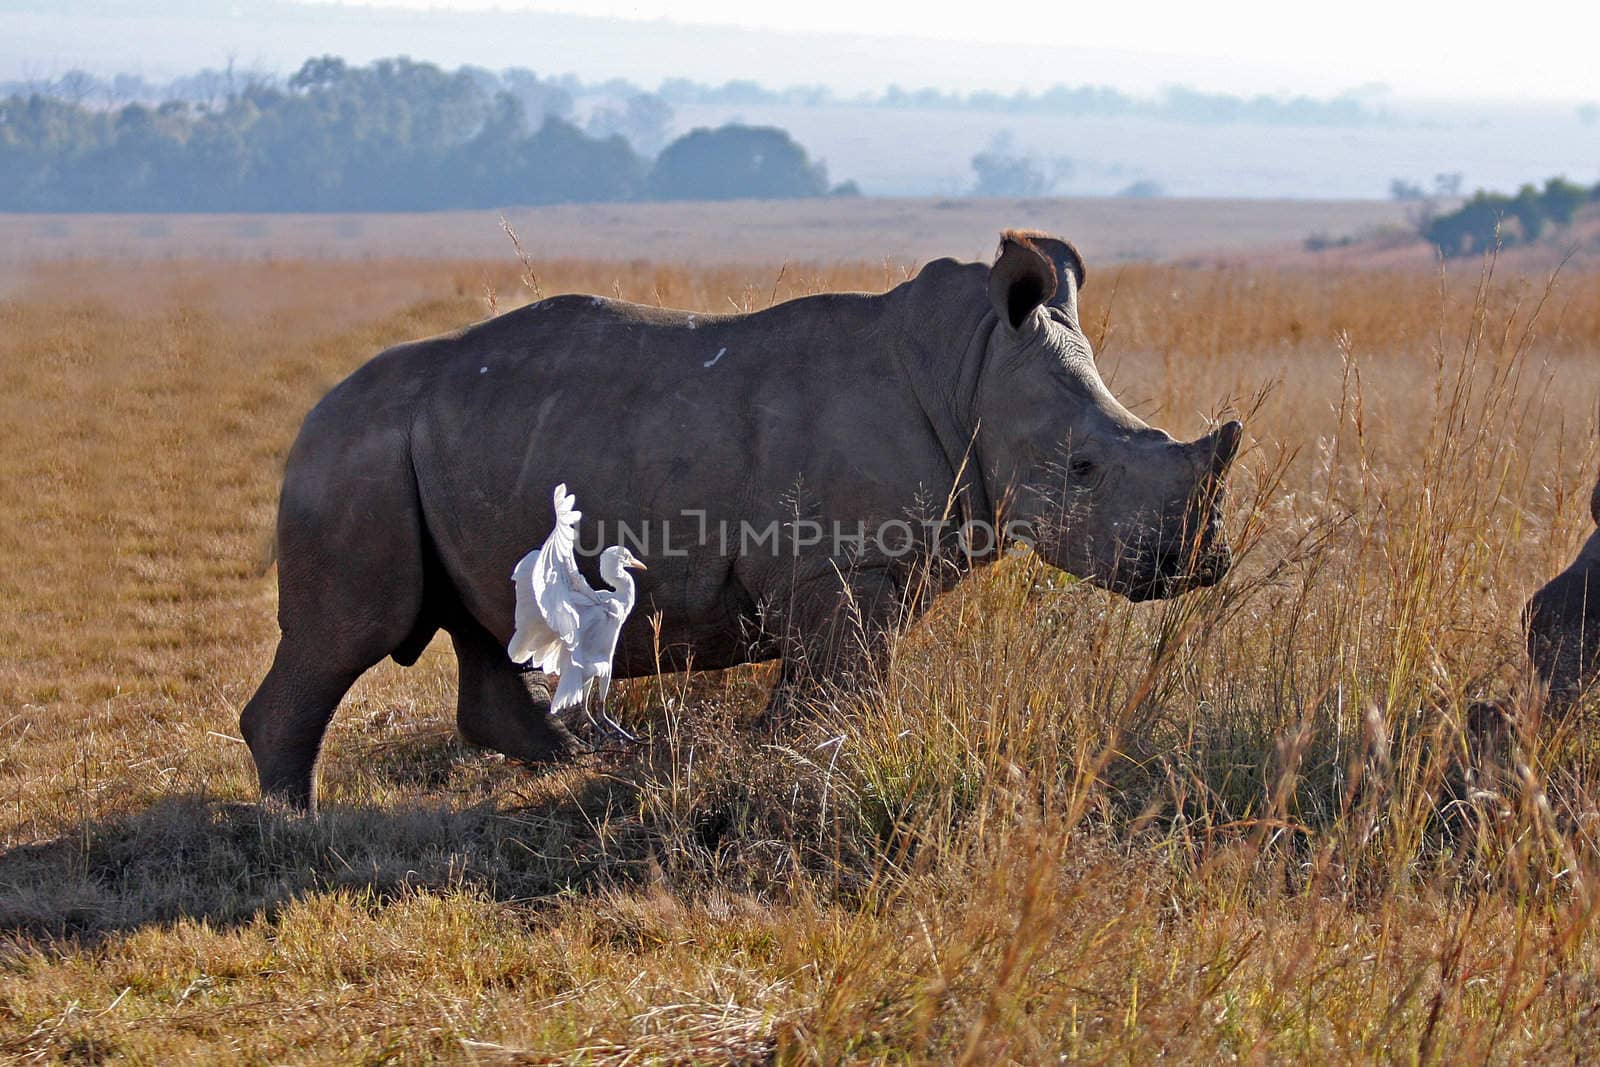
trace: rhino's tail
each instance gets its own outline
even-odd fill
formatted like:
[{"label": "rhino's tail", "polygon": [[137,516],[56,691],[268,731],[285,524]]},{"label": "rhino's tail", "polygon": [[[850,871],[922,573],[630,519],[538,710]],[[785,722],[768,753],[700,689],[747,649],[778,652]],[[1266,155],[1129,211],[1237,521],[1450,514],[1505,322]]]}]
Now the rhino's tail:
[{"label": "rhino's tail", "polygon": [[256,558],[256,578],[266,577],[277,561],[278,555],[278,543],[275,525],[258,546]]}]

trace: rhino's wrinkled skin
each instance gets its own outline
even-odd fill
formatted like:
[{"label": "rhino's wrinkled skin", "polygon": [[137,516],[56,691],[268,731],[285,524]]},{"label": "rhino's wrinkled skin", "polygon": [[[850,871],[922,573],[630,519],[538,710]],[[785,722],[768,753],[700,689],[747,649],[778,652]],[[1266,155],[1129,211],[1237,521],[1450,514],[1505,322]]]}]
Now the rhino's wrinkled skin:
[{"label": "rhino's wrinkled skin", "polygon": [[[928,531],[913,518],[982,522],[1031,538],[1049,563],[1134,599],[1171,596],[1220,579],[1230,559],[1216,526],[1222,481],[1242,434],[1236,422],[1188,444],[1146,425],[1112,398],[1098,375],[1076,311],[1084,265],[1066,241],[1009,232],[994,266],[939,259],[889,293],[812,295],[748,315],[706,316],[575,295],[551,298],[449,335],[386,350],[333,389],[309,414],[287,462],[277,524],[281,638],[271,670],[241,716],[264,792],[305,808],[314,802],[314,762],[328,719],[351,682],[386,655],[409,665],[439,628],[451,634],[459,662],[458,726],[467,738],[530,761],[565,752],[567,738],[503,652],[513,625],[512,565],[550,533],[550,488],[565,481],[581,502],[581,546],[592,553],[627,529],[644,532],[638,606],[623,631],[615,659],[618,677],[678,668],[712,669],[781,656],[784,682],[838,679],[871,662],[888,630],[927,602],[926,553],[903,553],[907,531]],[[978,536],[957,547],[947,525],[930,536],[941,586],[1004,547]]]},{"label": "rhino's wrinkled skin", "polygon": [[[1558,714],[1570,706],[1600,673],[1600,529],[1588,538],[1573,563],[1534,594],[1524,610],[1528,651],[1534,671],[1547,693],[1547,709]],[[1591,515],[1600,527],[1600,482],[1591,497]]]}]

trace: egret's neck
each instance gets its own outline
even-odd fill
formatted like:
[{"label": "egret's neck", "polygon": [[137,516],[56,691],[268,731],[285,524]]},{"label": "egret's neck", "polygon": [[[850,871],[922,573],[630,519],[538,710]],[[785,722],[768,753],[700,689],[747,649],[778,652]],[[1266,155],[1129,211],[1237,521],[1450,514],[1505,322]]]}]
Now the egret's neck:
[{"label": "egret's neck", "polygon": [[612,586],[619,600],[631,606],[635,598],[635,584],[631,575],[619,565],[618,558],[609,550],[601,556],[599,568],[602,577],[608,585]]}]

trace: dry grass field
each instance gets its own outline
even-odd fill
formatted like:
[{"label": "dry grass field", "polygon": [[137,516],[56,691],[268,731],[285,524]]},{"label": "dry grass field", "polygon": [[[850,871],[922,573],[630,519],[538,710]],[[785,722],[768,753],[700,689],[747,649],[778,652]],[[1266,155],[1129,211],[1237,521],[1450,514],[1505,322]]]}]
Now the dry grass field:
[{"label": "dry grass field", "polygon": [[[334,721],[322,766],[323,814],[313,822],[260,811],[236,715],[266,668],[275,635],[273,576],[262,573],[281,461],[303,414],[325,389],[385,344],[457,326],[526,298],[514,262],[57,263],[18,276],[0,310],[0,1058],[28,1061],[629,1063],[900,1062],[1582,1062],[1600,1045],[1599,731],[1592,710],[1528,726],[1500,768],[1469,776],[1461,727],[1468,701],[1519,683],[1519,606],[1589,533],[1600,383],[1600,273],[1545,277],[1353,269],[1092,267],[1084,313],[1112,386],[1138,412],[1185,436],[1231,408],[1245,413],[1250,443],[1234,474],[1228,516],[1239,564],[1221,586],[1173,602],[1132,605],[1015,556],[968,580],[906,636],[882,689],[846,696],[776,743],[749,732],[770,667],[622,684],[619,716],[646,740],[638,749],[537,772],[459,746],[452,729],[453,662],[441,641],[410,671],[385,664],[361,680]],[[884,263],[821,269],[572,260],[537,263],[543,292],[592,291],[724,311],[829,288],[885,288],[903,275]]]}]

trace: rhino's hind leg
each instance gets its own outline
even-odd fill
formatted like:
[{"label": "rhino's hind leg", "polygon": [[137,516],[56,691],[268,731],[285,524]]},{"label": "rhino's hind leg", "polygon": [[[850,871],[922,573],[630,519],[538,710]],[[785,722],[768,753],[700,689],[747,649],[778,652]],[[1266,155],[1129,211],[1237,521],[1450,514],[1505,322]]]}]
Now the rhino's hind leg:
[{"label": "rhino's hind leg", "polygon": [[278,799],[309,813],[315,809],[315,765],[327,725],[344,694],[371,663],[342,663],[328,655],[328,649],[315,643],[293,642],[286,637],[279,642],[271,669],[241,714],[240,729],[255,761],[263,797]]},{"label": "rhino's hind leg", "polygon": [[277,524],[280,639],[270,671],[241,714],[240,728],[255,761],[263,793],[309,811],[315,807],[315,767],[324,732],[341,698],[363,672],[403,646],[418,629],[424,590],[424,544],[414,480],[403,436],[383,430],[383,420],[365,407],[347,410],[336,391],[308,416],[287,462]]},{"label": "rhino's hind leg", "polygon": [[459,670],[457,725],[462,738],[469,743],[499,751],[508,757],[527,762],[547,762],[570,754],[577,748],[572,736],[549,713],[549,694],[510,661],[503,646],[474,620],[452,621],[448,626],[455,648]]}]

